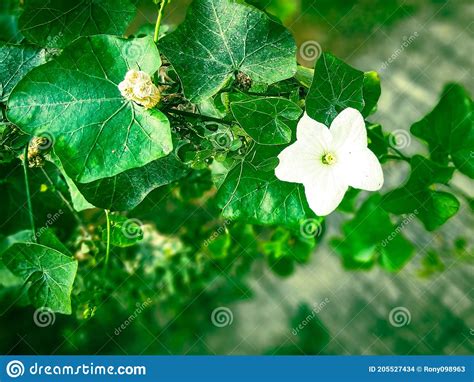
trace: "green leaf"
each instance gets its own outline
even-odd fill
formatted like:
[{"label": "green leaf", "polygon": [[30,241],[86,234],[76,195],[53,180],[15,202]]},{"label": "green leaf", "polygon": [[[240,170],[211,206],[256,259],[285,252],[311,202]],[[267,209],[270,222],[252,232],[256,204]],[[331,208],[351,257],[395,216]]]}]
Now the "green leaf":
[{"label": "green leaf", "polygon": [[[29,169],[29,182],[34,214],[34,219],[38,228],[46,225],[48,220],[54,216],[55,223],[47,226],[59,226],[63,229],[68,229],[74,222],[72,215],[68,213],[61,199],[49,182],[46,175],[54,182],[56,188],[62,192],[67,193],[67,188],[55,166],[48,162],[40,169],[36,168]],[[25,187],[23,169],[21,164],[17,159],[13,162],[8,164],[0,165],[0,201],[0,215],[2,218],[0,221],[0,232],[9,235],[23,229],[27,229],[31,227],[29,217]]]},{"label": "green leaf", "polygon": [[[119,215],[110,215],[111,226],[110,237],[110,243],[115,246],[123,248],[135,245],[137,243],[143,239],[143,231],[140,224],[134,219],[129,219],[123,216]],[[102,234],[102,241],[107,242],[107,231],[105,227],[103,227]]]},{"label": "green leaf", "polygon": [[6,102],[12,90],[19,81],[33,68],[46,62],[44,50],[33,46],[25,45],[13,45],[4,43],[0,43],[0,66],[2,69],[0,72],[0,102]]},{"label": "green leaf", "polygon": [[248,154],[247,158],[254,158],[250,161],[242,161],[231,170],[218,191],[217,200],[219,207],[223,209],[223,216],[232,220],[245,220],[246,222],[264,225],[280,225],[290,227],[298,227],[300,223],[306,219],[315,217],[307,203],[302,185],[280,181],[276,177],[273,170],[264,171],[259,167],[270,159],[276,157],[284,147],[256,145],[256,149]]},{"label": "green leaf", "polygon": [[467,91],[461,86],[457,84],[449,84],[444,88],[439,102],[432,111],[421,120],[412,125],[411,130],[412,134],[426,141],[429,145],[431,155],[431,159],[446,165],[450,158],[457,169],[471,178],[474,178],[474,123],[473,102]]},{"label": "green leaf", "polygon": [[442,225],[450,218],[458,212],[460,204],[456,197],[450,193],[434,190],[432,185],[436,183],[446,184],[451,179],[454,168],[442,166],[428,159],[418,156],[414,156],[411,161],[412,170],[409,178],[406,184],[402,187],[385,194],[382,201],[384,209],[395,214],[406,214],[413,213],[421,220],[428,231],[432,231]]},{"label": "green leaf", "polygon": [[282,98],[268,97],[270,98],[254,98],[231,103],[231,110],[236,120],[245,131],[249,135],[259,144],[264,144],[273,145],[289,143],[292,137],[292,132],[296,131],[296,125],[298,120],[302,113],[301,107],[290,101]]},{"label": "green leaf", "polygon": [[276,260],[286,257],[303,264],[308,260],[316,245],[316,241],[313,236],[303,237],[279,226],[272,235],[270,239],[261,243],[263,253],[267,256],[271,257]]},{"label": "green leaf", "polygon": [[20,2],[16,0],[2,0],[0,3],[0,41],[3,41],[11,43],[20,43],[23,39],[18,26],[18,17],[21,12],[19,5]]},{"label": "green leaf", "polygon": [[189,173],[189,170],[172,154],[152,162],[142,167],[126,171],[113,177],[105,178],[89,183],[76,183],[76,185],[83,196],[94,206],[115,211],[130,210],[136,207],[145,197],[149,193],[153,190],[161,186],[169,184],[184,177]]},{"label": "green leaf", "polygon": [[344,238],[333,240],[331,244],[334,250],[340,254],[346,267],[353,269],[364,269],[369,268],[378,261],[381,266],[388,271],[397,271],[401,269],[413,255],[414,249],[412,244],[406,240],[402,233],[404,227],[407,223],[398,225],[398,226],[393,225],[388,215],[381,206],[381,196],[378,194],[374,194],[366,200],[357,212],[353,219],[345,223],[342,228],[344,234]]},{"label": "green leaf", "polygon": [[185,21],[172,33],[160,40],[160,49],[169,60],[178,74],[183,86],[186,97],[195,102],[211,97],[227,84],[239,71],[247,75],[255,82],[270,84],[292,77],[296,71],[296,45],[289,31],[262,12],[251,6],[232,0],[195,0],[190,7]]},{"label": "green leaf", "polygon": [[368,144],[368,148],[380,159],[388,154],[389,140],[389,135],[385,134],[382,129],[382,125],[377,124],[367,126],[367,134],[369,143]]},{"label": "green leaf", "polygon": [[310,90],[306,99],[306,111],[310,117],[328,126],[343,109],[350,107],[362,111],[365,105],[363,92],[364,88],[364,73],[353,68],[329,53],[324,53],[318,60],[316,64],[314,76]]},{"label": "green leaf", "polygon": [[55,312],[66,314],[71,314],[71,303],[70,296],[78,265],[76,260],[70,257],[66,256],[60,252],[42,245],[29,243],[14,243],[3,255],[3,260],[5,264],[12,273],[24,281],[28,290],[28,295],[31,302],[36,308],[48,308]]},{"label": "green leaf", "polygon": [[296,73],[295,78],[300,84],[309,89],[313,80],[314,74],[314,69],[305,67],[298,64]]},{"label": "green leaf", "polygon": [[22,33],[31,42],[47,48],[64,48],[77,38],[81,36],[88,36],[100,34],[123,35],[135,16],[136,11],[135,6],[127,0],[106,0],[96,1],[84,0],[80,1],[66,0],[50,0],[45,4],[45,0],[29,0],[24,11],[19,20],[19,25]]},{"label": "green leaf", "polygon": [[7,118],[30,135],[49,135],[54,144],[54,150],[61,161],[66,172],[74,181],[87,183],[99,179],[116,175],[124,171],[145,165],[168,154],[172,149],[171,135],[169,122],[162,112],[155,109],[148,110],[122,97],[117,86],[123,79],[129,69],[140,69],[152,75],[161,65],[160,57],[152,39],[148,37],[130,40],[110,36],[101,35],[79,39],[63,51],[60,56],[45,64],[30,71],[16,87],[9,98]]}]

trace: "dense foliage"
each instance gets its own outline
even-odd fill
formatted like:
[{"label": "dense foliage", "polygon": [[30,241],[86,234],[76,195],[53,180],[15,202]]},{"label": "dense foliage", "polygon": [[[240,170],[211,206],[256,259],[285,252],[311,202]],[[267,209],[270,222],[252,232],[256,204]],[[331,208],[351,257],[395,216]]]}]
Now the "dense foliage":
[{"label": "dense foliage", "polygon": [[[310,117],[328,126],[347,106],[359,110],[365,118],[370,148],[381,162],[408,162],[412,172],[401,187],[369,195],[350,190],[338,210],[348,216],[337,239],[330,243],[349,269],[365,269],[377,264],[389,272],[400,270],[416,253],[413,245],[399,228],[408,215],[417,217],[428,231],[435,231],[459,211],[461,197],[473,201],[449,186],[454,173],[474,178],[473,100],[460,84],[447,84],[431,113],[411,126],[411,133],[427,145],[430,156],[402,154],[397,136],[386,132],[372,117],[382,90],[378,73],[359,71],[329,53],[322,54],[313,70],[296,64],[297,47],[289,31],[279,22],[254,6],[232,0],[193,0],[184,22],[172,33],[159,33],[161,15],[168,0],[162,0],[155,34],[122,37],[135,13],[135,6],[127,0],[111,0],[85,3],[59,0],[44,9],[41,1],[28,1],[23,10],[14,2],[6,2],[9,26],[0,31],[0,104],[2,109],[0,159],[1,234],[0,251],[0,298],[65,314],[76,312],[89,319],[111,291],[116,291],[125,279],[132,285],[127,291],[139,300],[170,301],[178,305],[184,297],[178,291],[197,293],[218,279],[231,274],[245,275],[254,259],[265,256],[273,270],[282,275],[290,274],[295,264],[305,263],[325,235],[325,220],[310,210],[300,184],[282,182],[274,175],[278,154],[295,140],[296,125],[305,110]],[[122,96],[118,86],[130,69],[147,73],[161,92],[161,101],[149,109]]]}]

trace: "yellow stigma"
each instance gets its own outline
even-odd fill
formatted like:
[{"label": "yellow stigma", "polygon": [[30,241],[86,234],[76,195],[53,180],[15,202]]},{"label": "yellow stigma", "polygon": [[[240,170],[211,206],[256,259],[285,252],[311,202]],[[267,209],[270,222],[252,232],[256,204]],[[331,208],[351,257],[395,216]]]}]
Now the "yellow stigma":
[{"label": "yellow stigma", "polygon": [[333,164],[336,160],[335,156],[331,153],[326,153],[322,156],[321,160],[323,164],[329,165]]}]

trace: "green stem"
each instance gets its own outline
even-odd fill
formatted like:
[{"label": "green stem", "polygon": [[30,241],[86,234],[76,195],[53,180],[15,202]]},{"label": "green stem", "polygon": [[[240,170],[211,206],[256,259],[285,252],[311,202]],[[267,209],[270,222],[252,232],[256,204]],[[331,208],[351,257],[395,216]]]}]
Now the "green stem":
[{"label": "green stem", "polygon": [[36,244],[37,240],[36,228],[35,226],[33,210],[32,204],[29,184],[28,167],[28,152],[29,144],[25,145],[24,156],[23,165],[24,173],[25,187],[28,207],[29,217],[31,228],[33,235],[33,240]]},{"label": "green stem", "polygon": [[388,155],[383,155],[382,158],[392,160],[406,161],[407,160],[403,157],[396,155],[392,155],[386,154]]},{"label": "green stem", "polygon": [[160,6],[158,11],[157,20],[155,26],[154,38],[154,42],[157,43],[159,38],[159,32],[162,19],[163,15],[163,12],[165,7],[169,1],[170,0],[161,0]]},{"label": "green stem", "polygon": [[110,241],[111,227],[110,222],[109,211],[106,209],[105,208],[106,222],[107,237],[106,248],[105,265],[104,269],[106,269],[109,261],[110,249]]},{"label": "green stem", "polygon": [[395,152],[400,158],[400,159],[405,161],[409,163],[411,163],[411,159],[403,154],[401,151],[391,145],[389,145],[389,148]]},{"label": "green stem", "polygon": [[53,189],[67,207],[68,208],[78,224],[80,225],[81,229],[86,230],[84,223],[77,212],[72,206],[65,196],[63,194],[55,185],[53,181],[49,175],[44,169],[45,168],[41,167],[43,174]]},{"label": "green stem", "polygon": [[175,109],[165,109],[161,111],[164,111],[173,114],[180,115],[200,120],[214,122],[222,124],[231,125],[232,125],[232,122],[217,118],[206,116],[199,114],[194,113]]}]

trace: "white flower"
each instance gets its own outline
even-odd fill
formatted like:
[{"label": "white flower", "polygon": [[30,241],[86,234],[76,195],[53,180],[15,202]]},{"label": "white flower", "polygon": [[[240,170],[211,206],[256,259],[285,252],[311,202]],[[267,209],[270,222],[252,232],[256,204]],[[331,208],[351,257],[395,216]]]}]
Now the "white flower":
[{"label": "white flower", "polygon": [[153,83],[150,76],[144,72],[131,69],[127,72],[123,81],[119,83],[118,87],[123,97],[129,100],[131,100],[143,106],[148,109],[153,107],[161,100],[161,95],[158,88]]},{"label": "white flower", "polygon": [[329,128],[311,118],[305,113],[298,123],[296,142],[284,149],[278,156],[280,162],[275,171],[276,176],[283,181],[303,184],[307,200],[310,207],[317,215],[324,216],[334,211],[341,202],[349,186],[360,189],[371,191],[375,191],[381,188],[383,184],[383,174],[381,166],[376,156],[368,149],[367,134],[363,117],[360,112],[352,108],[345,108],[334,120]]}]

